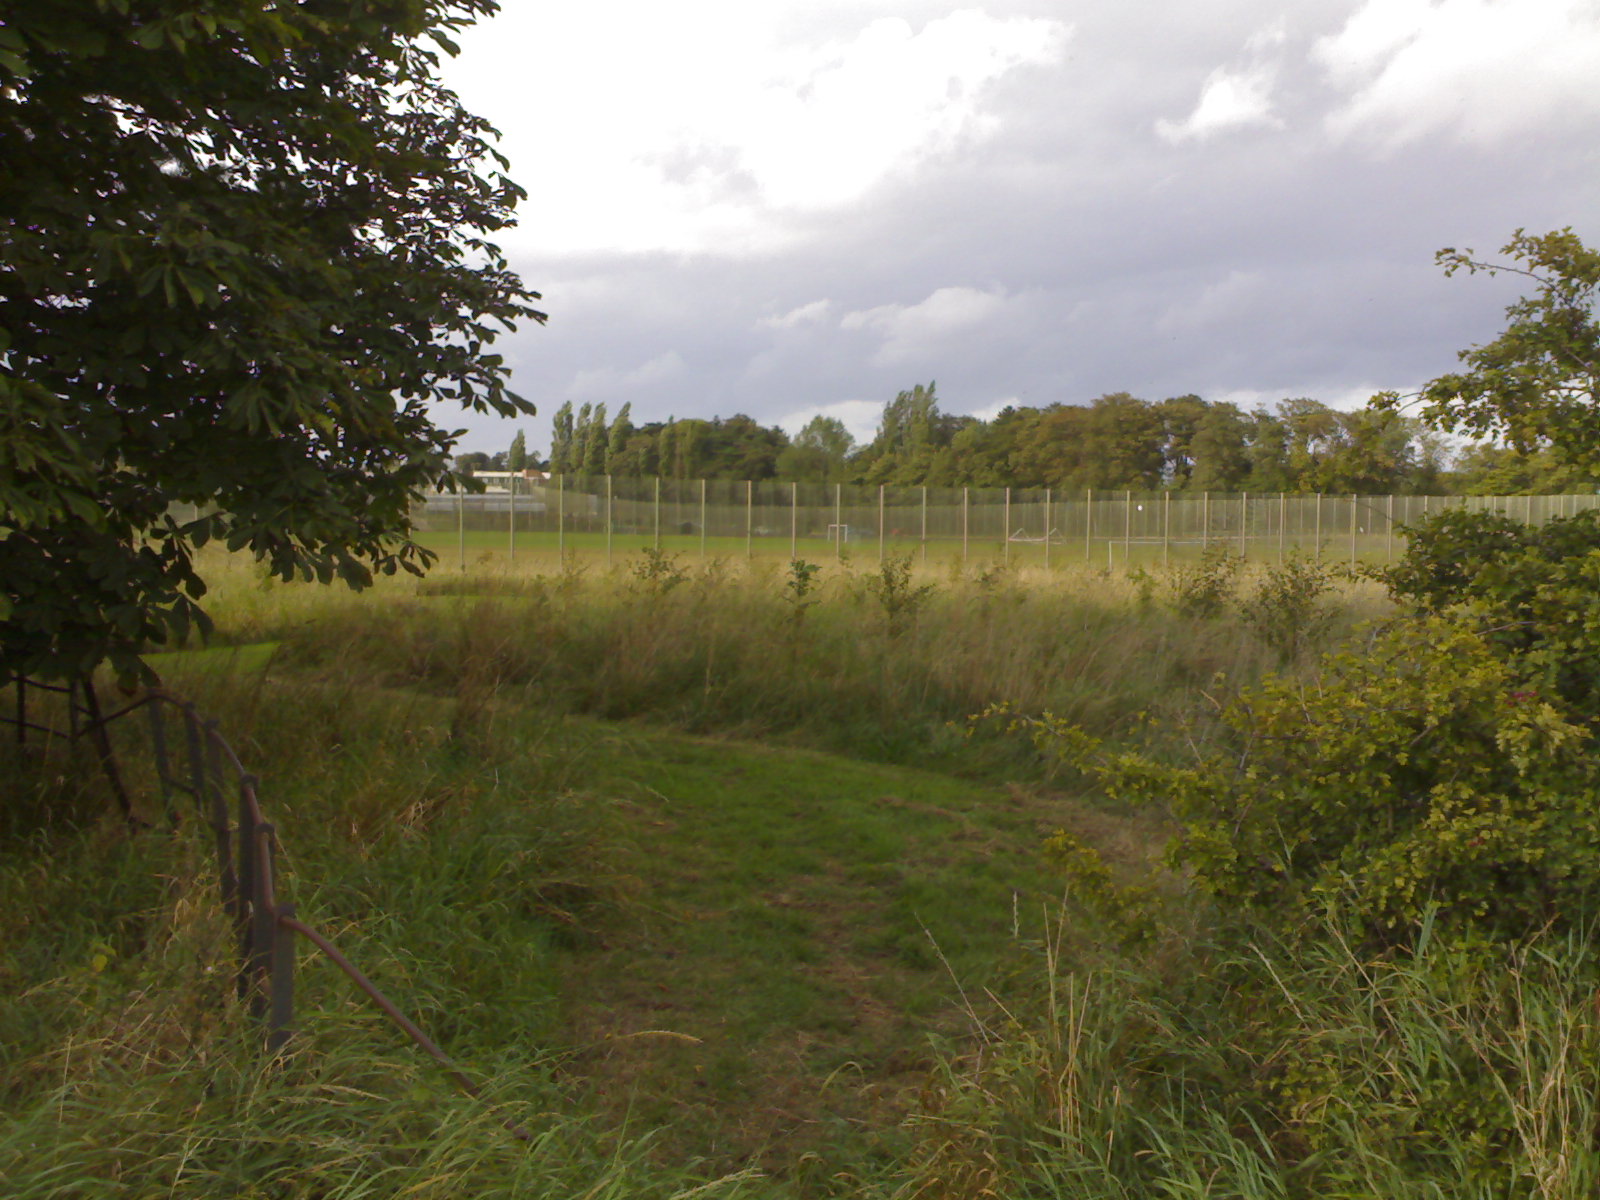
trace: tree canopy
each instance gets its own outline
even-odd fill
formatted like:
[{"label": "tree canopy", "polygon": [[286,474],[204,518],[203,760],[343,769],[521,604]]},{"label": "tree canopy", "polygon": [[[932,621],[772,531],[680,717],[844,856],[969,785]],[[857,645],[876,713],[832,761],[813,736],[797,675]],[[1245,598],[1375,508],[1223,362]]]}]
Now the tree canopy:
[{"label": "tree canopy", "polygon": [[[1494,341],[1459,352],[1465,369],[1440,376],[1421,389],[1421,419],[1441,430],[1504,440],[1520,456],[1546,455],[1555,463],[1593,476],[1600,471],[1600,252],[1588,247],[1568,228],[1535,237],[1519,229],[1500,252],[1510,261],[1492,262],[1477,260],[1471,250],[1445,249],[1436,256],[1448,276],[1458,272],[1521,275],[1534,283],[1534,291],[1506,308],[1507,327]],[[1402,397],[1387,392],[1374,400],[1378,408],[1396,408]]]},{"label": "tree canopy", "polygon": [[278,576],[367,583],[373,571],[419,570],[429,555],[408,538],[411,498],[447,473],[456,434],[436,424],[430,407],[441,401],[512,417],[534,409],[508,389],[505,364],[485,348],[518,319],[545,319],[489,237],[509,224],[521,191],[505,174],[487,123],[467,113],[435,73],[455,31],[498,8],[494,0],[262,3],[252,0],[8,0],[0,17],[0,561],[0,668],[7,674],[73,678],[109,658],[124,676],[141,672],[140,648],[179,636],[202,615],[194,550],[213,538],[257,556]]}]

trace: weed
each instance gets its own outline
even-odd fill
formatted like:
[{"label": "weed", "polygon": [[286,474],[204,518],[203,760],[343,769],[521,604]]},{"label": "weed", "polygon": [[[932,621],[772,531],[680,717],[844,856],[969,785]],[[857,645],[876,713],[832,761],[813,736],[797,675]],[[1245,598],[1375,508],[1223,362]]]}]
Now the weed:
[{"label": "weed", "polygon": [[1276,654],[1282,666],[1297,660],[1313,647],[1330,623],[1332,614],[1326,602],[1334,587],[1331,569],[1320,562],[1294,553],[1281,564],[1268,567],[1253,591],[1240,602],[1239,607],[1246,626]]},{"label": "weed", "polygon": [[914,584],[910,556],[898,557],[890,555],[884,559],[877,574],[866,579],[866,589],[877,601],[885,620],[889,636],[894,639],[904,633],[935,589],[932,584]]},{"label": "weed", "polygon": [[639,557],[630,563],[629,570],[647,595],[660,597],[691,578],[689,573],[682,564],[681,557],[653,547],[646,547],[639,552]]},{"label": "weed", "polygon": [[802,624],[809,609],[819,602],[815,592],[819,584],[817,577],[821,570],[821,566],[798,558],[789,563],[788,577],[784,586],[783,599],[789,605],[791,620],[796,627]]},{"label": "weed", "polygon": [[1210,619],[1222,615],[1233,595],[1237,578],[1245,561],[1225,543],[1214,542],[1206,547],[1198,563],[1177,567],[1169,577],[1174,608],[1183,617]]}]

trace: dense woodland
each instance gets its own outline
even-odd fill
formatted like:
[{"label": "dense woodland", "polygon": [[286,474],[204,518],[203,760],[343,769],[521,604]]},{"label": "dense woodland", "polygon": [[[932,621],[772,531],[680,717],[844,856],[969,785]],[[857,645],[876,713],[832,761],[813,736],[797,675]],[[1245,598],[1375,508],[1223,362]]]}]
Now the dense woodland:
[{"label": "dense woodland", "polygon": [[1583,473],[1540,452],[1528,454],[1485,442],[1458,448],[1413,418],[1375,408],[1340,412],[1313,398],[1294,398],[1250,411],[1190,394],[1151,402],[1120,391],[1080,404],[1006,408],[990,420],[944,412],[932,382],[901,392],[885,406],[875,439],[859,446],[838,419],[818,415],[794,437],[742,414],[711,419],[684,418],[633,425],[630,404],[608,417],[606,404],[563,405],[554,416],[553,443],[547,460],[530,456],[520,433],[506,454],[462,456],[467,468],[543,466],[556,473],[905,485],[1386,494],[1502,494],[1586,490],[1594,485]]}]

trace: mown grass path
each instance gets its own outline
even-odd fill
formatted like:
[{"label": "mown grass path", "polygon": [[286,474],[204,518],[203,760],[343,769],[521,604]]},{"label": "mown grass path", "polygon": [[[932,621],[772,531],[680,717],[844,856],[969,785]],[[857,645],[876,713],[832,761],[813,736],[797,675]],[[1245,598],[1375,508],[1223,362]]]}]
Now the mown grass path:
[{"label": "mown grass path", "polygon": [[630,730],[602,740],[597,784],[617,799],[624,825],[620,863],[629,902],[572,961],[564,992],[576,1072],[590,1080],[603,1108],[634,1130],[658,1129],[662,1154],[702,1157],[719,1170],[753,1164],[826,1192],[848,1183],[840,1174],[888,1164],[906,1150],[901,1121],[925,1083],[935,1047],[969,1035],[968,1004],[987,1009],[985,990],[1009,970],[1027,969],[1053,882],[1038,853],[1042,833],[1061,824],[1060,803],[912,769],[867,764],[809,751]]}]

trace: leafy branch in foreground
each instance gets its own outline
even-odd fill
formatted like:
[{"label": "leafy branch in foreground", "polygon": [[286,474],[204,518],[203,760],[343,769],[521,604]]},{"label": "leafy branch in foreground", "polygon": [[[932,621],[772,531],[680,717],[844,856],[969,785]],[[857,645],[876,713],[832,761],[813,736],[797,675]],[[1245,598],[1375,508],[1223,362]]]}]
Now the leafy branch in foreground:
[{"label": "leafy branch in foreground", "polygon": [[107,658],[125,678],[144,674],[141,648],[179,638],[204,617],[194,551],[213,539],[262,559],[274,575],[366,585],[374,571],[420,570],[431,557],[408,537],[411,498],[447,473],[453,434],[435,425],[430,408],[439,401],[513,417],[533,409],[507,389],[504,361],[484,348],[519,319],[544,320],[488,235],[509,225],[521,190],[503,174],[486,125],[437,80],[438,46],[453,53],[452,32],[497,8],[492,0],[400,0],[377,7],[208,2],[12,0],[0,35],[0,379],[0,674],[82,679]]},{"label": "leafy branch in foreground", "polygon": [[[1504,439],[1523,455],[1547,449],[1561,462],[1592,472],[1600,471],[1600,428],[1596,407],[1600,400],[1600,252],[1585,245],[1569,228],[1535,237],[1519,229],[1500,252],[1510,261],[1490,262],[1477,259],[1471,250],[1443,249],[1436,257],[1447,273],[1508,273],[1525,277],[1535,285],[1534,292],[1507,307],[1507,328],[1494,341],[1459,352],[1465,369],[1436,377],[1420,391],[1422,420],[1438,430]],[[1393,392],[1374,397],[1379,409],[1397,409],[1402,398]]]}]

